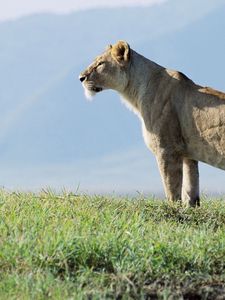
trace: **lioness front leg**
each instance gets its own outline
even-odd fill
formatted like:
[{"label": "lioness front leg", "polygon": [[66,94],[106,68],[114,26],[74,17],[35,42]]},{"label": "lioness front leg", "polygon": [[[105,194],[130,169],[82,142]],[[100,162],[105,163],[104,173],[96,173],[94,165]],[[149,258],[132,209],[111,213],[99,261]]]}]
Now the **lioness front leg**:
[{"label": "lioness front leg", "polygon": [[198,162],[190,159],[184,158],[183,161],[183,173],[182,194],[182,202],[188,205],[189,206],[199,206],[200,204],[199,191],[199,179]]},{"label": "lioness front leg", "polygon": [[170,201],[176,201],[181,200],[182,182],[182,167],[183,161],[181,157],[173,154],[166,154],[164,153],[163,155],[159,155],[157,156],[157,160],[164,187],[167,199]]}]

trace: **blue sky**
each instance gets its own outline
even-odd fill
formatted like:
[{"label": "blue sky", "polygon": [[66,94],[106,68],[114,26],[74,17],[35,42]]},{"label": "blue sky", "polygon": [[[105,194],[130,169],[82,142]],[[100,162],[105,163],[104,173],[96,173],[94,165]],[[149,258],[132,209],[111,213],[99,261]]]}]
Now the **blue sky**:
[{"label": "blue sky", "polygon": [[[16,66],[21,67],[22,62],[20,54],[25,61],[24,69],[28,74],[21,72],[21,76],[37,75],[28,65],[34,63],[29,57],[39,56],[38,52],[46,52],[44,63],[40,60],[40,72],[37,79],[30,82],[35,85],[39,80],[42,84],[22,98],[10,107],[10,96],[1,102],[1,107],[0,131],[1,155],[5,147],[7,160],[1,157],[0,185],[13,189],[37,189],[48,186],[59,189],[63,187],[75,190],[79,185],[80,191],[89,192],[101,192],[136,193],[136,191],[163,194],[162,184],[154,157],[146,148],[142,140],[139,121],[126,108],[122,106],[118,96],[108,92],[96,97],[92,103],[86,103],[80,83],[76,81],[79,73],[99,51],[102,51],[107,43],[114,43],[124,33],[134,49],[160,64],[173,68],[177,68],[199,83],[225,90],[225,85],[221,71],[225,68],[224,57],[224,43],[220,43],[220,47],[211,43],[212,37],[207,35],[208,26],[207,18],[218,30],[217,17],[213,13],[221,4],[225,4],[225,0],[192,0],[180,2],[176,0],[110,1],[90,0],[86,1],[58,0],[19,0],[0,1],[0,21],[14,20],[32,14],[47,12],[65,15],[74,11],[84,11],[90,8],[146,6],[157,7],[161,10],[167,4],[166,15],[162,15],[157,11],[156,16],[152,15],[157,24],[153,26],[148,20],[149,9],[143,24],[137,23],[144,32],[138,36],[129,30],[129,26],[134,26],[135,21],[133,15],[113,15],[119,18],[123,16],[128,30],[119,30],[119,28],[102,29],[98,38],[99,47],[95,45],[86,51],[86,45],[82,35],[78,40],[82,49],[74,54],[80,58],[78,65],[74,68],[74,55],[68,60],[64,59],[71,52],[69,47],[56,52],[56,57],[51,62],[51,53],[47,48],[49,43],[41,44],[42,40],[49,39],[48,31],[44,32],[44,39],[32,32],[43,34],[41,30],[37,31],[35,18],[19,23],[19,27],[28,26],[20,32],[28,32],[29,40],[18,40],[11,33],[11,40],[0,37],[6,47],[2,57],[10,50],[12,55],[8,62],[0,57],[3,71],[14,68],[13,61],[17,61]],[[21,157],[25,148],[21,146],[20,139],[29,147],[35,150],[36,140],[28,139],[25,134],[30,130],[31,135],[43,135],[41,131],[34,126],[33,122],[40,123],[52,118],[58,122],[56,115],[61,123],[60,109],[64,110],[61,105],[60,101],[64,100],[64,92],[53,109],[49,103],[61,92],[61,80],[65,85],[71,80],[69,101],[75,101],[76,93],[79,97],[78,103],[82,108],[82,113],[87,114],[90,120],[94,118],[95,122],[90,130],[80,127],[83,123],[74,122],[65,135],[74,137],[81,146],[83,138],[82,134],[86,133],[96,147],[102,151],[99,155],[88,152],[88,145],[84,144],[88,153],[87,157],[83,157],[66,162],[66,154],[62,157],[59,152],[55,151],[56,161],[22,161]],[[125,128],[110,129],[114,135],[113,139],[122,147],[112,147],[110,139],[105,139],[106,146],[101,140],[104,132],[99,133],[103,125],[97,124],[98,117],[97,110],[102,109],[101,114],[109,112],[107,100],[116,101],[111,114],[111,120],[116,117],[120,118],[120,122]],[[223,171],[201,164],[201,189],[206,192],[211,191],[218,193],[225,191]],[[45,141],[36,145],[45,149],[54,155],[54,147],[58,145],[58,140],[54,145],[54,129],[48,139],[48,148]],[[54,69],[54,64],[62,59],[62,63],[58,71],[41,82],[42,70]],[[189,34],[189,29],[198,29],[198,22],[205,20],[197,36],[193,38]],[[48,46],[53,49],[51,43],[64,35],[63,22],[56,29],[61,30]],[[35,117],[35,110],[41,110],[45,105],[49,107],[45,115],[41,113]],[[17,68],[9,77],[10,80],[20,76],[20,72]],[[19,93],[30,88],[20,79],[23,86],[19,86]],[[75,145],[68,143],[65,147],[65,153],[73,153],[68,150]],[[11,81],[7,82],[5,78],[7,74],[2,73],[3,85],[10,85]],[[77,40],[70,34],[67,41],[71,38],[73,50]],[[212,40],[220,40],[220,35],[216,29]],[[36,49],[31,45],[43,45],[41,50],[30,54]],[[202,39],[208,49],[203,49],[200,43]],[[13,147],[17,156],[8,154]],[[73,132],[80,133],[80,136],[75,136]],[[86,23],[84,27],[88,28],[90,24]],[[132,134],[126,134],[131,128]],[[9,22],[9,33],[12,27]],[[54,30],[49,34],[54,36]],[[171,15],[176,16],[173,21]],[[188,50],[181,46],[188,46]],[[91,40],[95,41],[94,34]],[[8,148],[5,146],[9,140]],[[71,17],[77,18],[78,14]],[[75,31],[74,36],[79,36]],[[69,113],[65,109],[65,115]],[[32,152],[28,152],[30,158]],[[11,143],[12,138],[16,140]],[[7,105],[3,105],[5,100]]]}]

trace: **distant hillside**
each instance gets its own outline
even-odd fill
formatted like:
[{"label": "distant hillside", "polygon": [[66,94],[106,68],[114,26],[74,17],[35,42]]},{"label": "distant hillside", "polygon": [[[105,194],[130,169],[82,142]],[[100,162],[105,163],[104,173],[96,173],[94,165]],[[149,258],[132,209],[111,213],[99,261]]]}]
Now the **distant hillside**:
[{"label": "distant hillside", "polygon": [[[144,149],[139,122],[120,102],[119,97],[113,92],[105,92],[95,98],[93,103],[87,102],[84,98],[83,91],[78,79],[79,72],[90,63],[93,57],[103,50],[106,45],[120,39],[125,39],[137,50],[160,64],[181,70],[196,81],[225,90],[225,84],[222,72],[225,67],[224,53],[225,49],[225,42],[223,38],[225,25],[224,13],[225,5],[223,0],[202,6],[200,11],[199,6],[203,1],[198,1],[195,12],[191,11],[188,5],[176,0],[161,6],[156,6],[148,8],[139,8],[84,11],[65,16],[47,15],[39,15],[23,18],[14,22],[0,23],[0,36],[1,40],[0,55],[0,80],[1,84],[0,95],[1,110],[0,127],[0,163],[18,166],[33,166],[46,163],[55,164],[68,164],[75,163],[82,159],[95,159],[116,152],[129,153],[130,149]],[[154,156],[149,156],[149,161]],[[221,39],[217,40],[219,34]]]}]

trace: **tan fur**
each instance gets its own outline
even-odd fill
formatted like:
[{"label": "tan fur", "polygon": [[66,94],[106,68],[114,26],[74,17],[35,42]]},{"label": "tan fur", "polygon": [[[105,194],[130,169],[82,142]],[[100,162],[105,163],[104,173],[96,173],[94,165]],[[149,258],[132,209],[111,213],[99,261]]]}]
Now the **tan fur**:
[{"label": "tan fur", "polygon": [[142,122],[143,137],[148,148],[152,150],[156,157],[163,182],[167,198],[174,201],[181,200],[191,206],[199,205],[199,185],[198,160],[225,170],[225,94],[207,87],[197,85],[182,73],[164,68],[133,51],[125,41],[118,41],[115,45],[108,47],[106,51],[98,57],[94,61],[80,76],[86,90],[93,94],[105,89],[113,89],[119,92],[125,100],[139,116]]}]

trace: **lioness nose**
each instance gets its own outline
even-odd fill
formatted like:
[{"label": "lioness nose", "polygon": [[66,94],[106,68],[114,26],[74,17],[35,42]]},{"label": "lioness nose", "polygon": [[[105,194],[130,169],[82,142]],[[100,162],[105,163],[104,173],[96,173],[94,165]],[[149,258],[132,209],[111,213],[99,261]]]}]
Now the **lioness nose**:
[{"label": "lioness nose", "polygon": [[79,76],[80,81],[83,82],[85,80],[86,76],[81,76],[83,75]]}]

